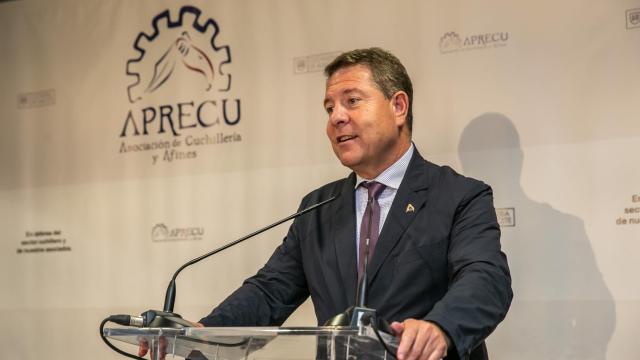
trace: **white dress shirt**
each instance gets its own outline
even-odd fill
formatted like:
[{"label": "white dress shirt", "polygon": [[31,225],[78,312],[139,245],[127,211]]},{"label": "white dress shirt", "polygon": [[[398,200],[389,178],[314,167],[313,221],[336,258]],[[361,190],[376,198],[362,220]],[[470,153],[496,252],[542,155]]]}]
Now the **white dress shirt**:
[{"label": "white dress shirt", "polygon": [[356,226],[356,237],[355,237],[358,260],[359,264],[359,241],[361,225],[368,199],[368,190],[364,187],[359,186],[362,182],[375,181],[385,185],[386,187],[379,196],[378,201],[380,208],[380,214],[379,231],[380,233],[385,221],[398,189],[401,183],[409,163],[414,151],[414,146],[412,142],[409,148],[402,157],[393,164],[374,179],[367,180],[359,176],[356,177],[355,194]]}]

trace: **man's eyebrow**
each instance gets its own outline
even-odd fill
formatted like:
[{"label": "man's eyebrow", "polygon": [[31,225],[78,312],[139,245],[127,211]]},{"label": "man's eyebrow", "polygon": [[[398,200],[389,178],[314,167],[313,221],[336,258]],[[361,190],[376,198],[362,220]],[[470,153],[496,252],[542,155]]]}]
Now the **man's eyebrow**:
[{"label": "man's eyebrow", "polygon": [[342,94],[349,95],[347,94],[356,93],[362,93],[362,91],[360,89],[356,88],[347,88],[342,91]]},{"label": "man's eyebrow", "polygon": [[[354,93],[359,94],[363,94],[362,90],[359,89],[355,87],[351,88],[346,88],[342,90],[339,94],[339,96],[354,94]],[[328,97],[325,97],[324,102],[323,100],[323,104],[326,108],[327,103],[331,101],[332,100]]]}]

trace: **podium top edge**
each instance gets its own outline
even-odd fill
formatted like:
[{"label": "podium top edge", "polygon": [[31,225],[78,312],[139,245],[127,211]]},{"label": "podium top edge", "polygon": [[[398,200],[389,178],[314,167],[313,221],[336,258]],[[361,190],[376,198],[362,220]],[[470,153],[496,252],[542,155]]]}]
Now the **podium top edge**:
[{"label": "podium top edge", "polygon": [[271,337],[282,335],[302,335],[325,336],[333,336],[356,335],[358,331],[354,328],[348,327],[206,327],[170,328],[143,328],[117,327],[115,328],[104,328],[104,335],[109,337],[138,335],[147,336],[194,336],[198,337],[203,335],[212,336],[248,336]]}]

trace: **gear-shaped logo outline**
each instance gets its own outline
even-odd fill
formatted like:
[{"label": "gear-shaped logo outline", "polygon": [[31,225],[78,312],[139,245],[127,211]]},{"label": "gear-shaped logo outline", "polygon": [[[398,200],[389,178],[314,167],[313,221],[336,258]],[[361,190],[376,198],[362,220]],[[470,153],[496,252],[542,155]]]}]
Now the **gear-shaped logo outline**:
[{"label": "gear-shaped logo outline", "polygon": [[187,5],[179,9],[179,18],[175,21],[171,21],[170,10],[166,9],[154,17],[151,22],[153,31],[150,35],[142,31],[137,35],[133,45],[134,50],[138,52],[139,56],[129,59],[126,64],[126,75],[136,78],[133,83],[127,86],[127,94],[129,100],[132,104],[141,99],[141,96],[134,97],[132,93],[132,89],[141,84],[141,78],[139,73],[131,70],[131,67],[140,62],[144,57],[147,50],[140,46],[140,42],[143,38],[149,43],[153,42],[160,34],[159,22],[165,20],[169,29],[180,27],[184,26],[184,16],[188,13],[194,16],[192,27],[202,34],[206,33],[209,27],[213,27],[213,33],[210,40],[210,44],[213,50],[217,53],[223,50],[223,60],[219,63],[218,74],[227,78],[227,82],[226,86],[218,90],[223,91],[229,91],[231,87],[231,74],[226,74],[222,71],[222,67],[227,64],[231,63],[231,53],[228,45],[220,46],[216,46],[215,41],[220,29],[216,21],[210,18],[203,24],[200,23],[200,16],[203,12],[196,7]]}]

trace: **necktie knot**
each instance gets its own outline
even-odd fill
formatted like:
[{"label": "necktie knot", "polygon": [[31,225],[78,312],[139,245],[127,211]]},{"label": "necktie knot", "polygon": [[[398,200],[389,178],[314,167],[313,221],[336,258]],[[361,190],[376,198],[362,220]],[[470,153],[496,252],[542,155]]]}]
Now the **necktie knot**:
[{"label": "necktie knot", "polygon": [[370,200],[372,199],[377,200],[380,195],[382,192],[386,187],[385,185],[378,182],[373,181],[369,182],[365,182],[360,185],[364,187],[368,190],[368,196]]}]

